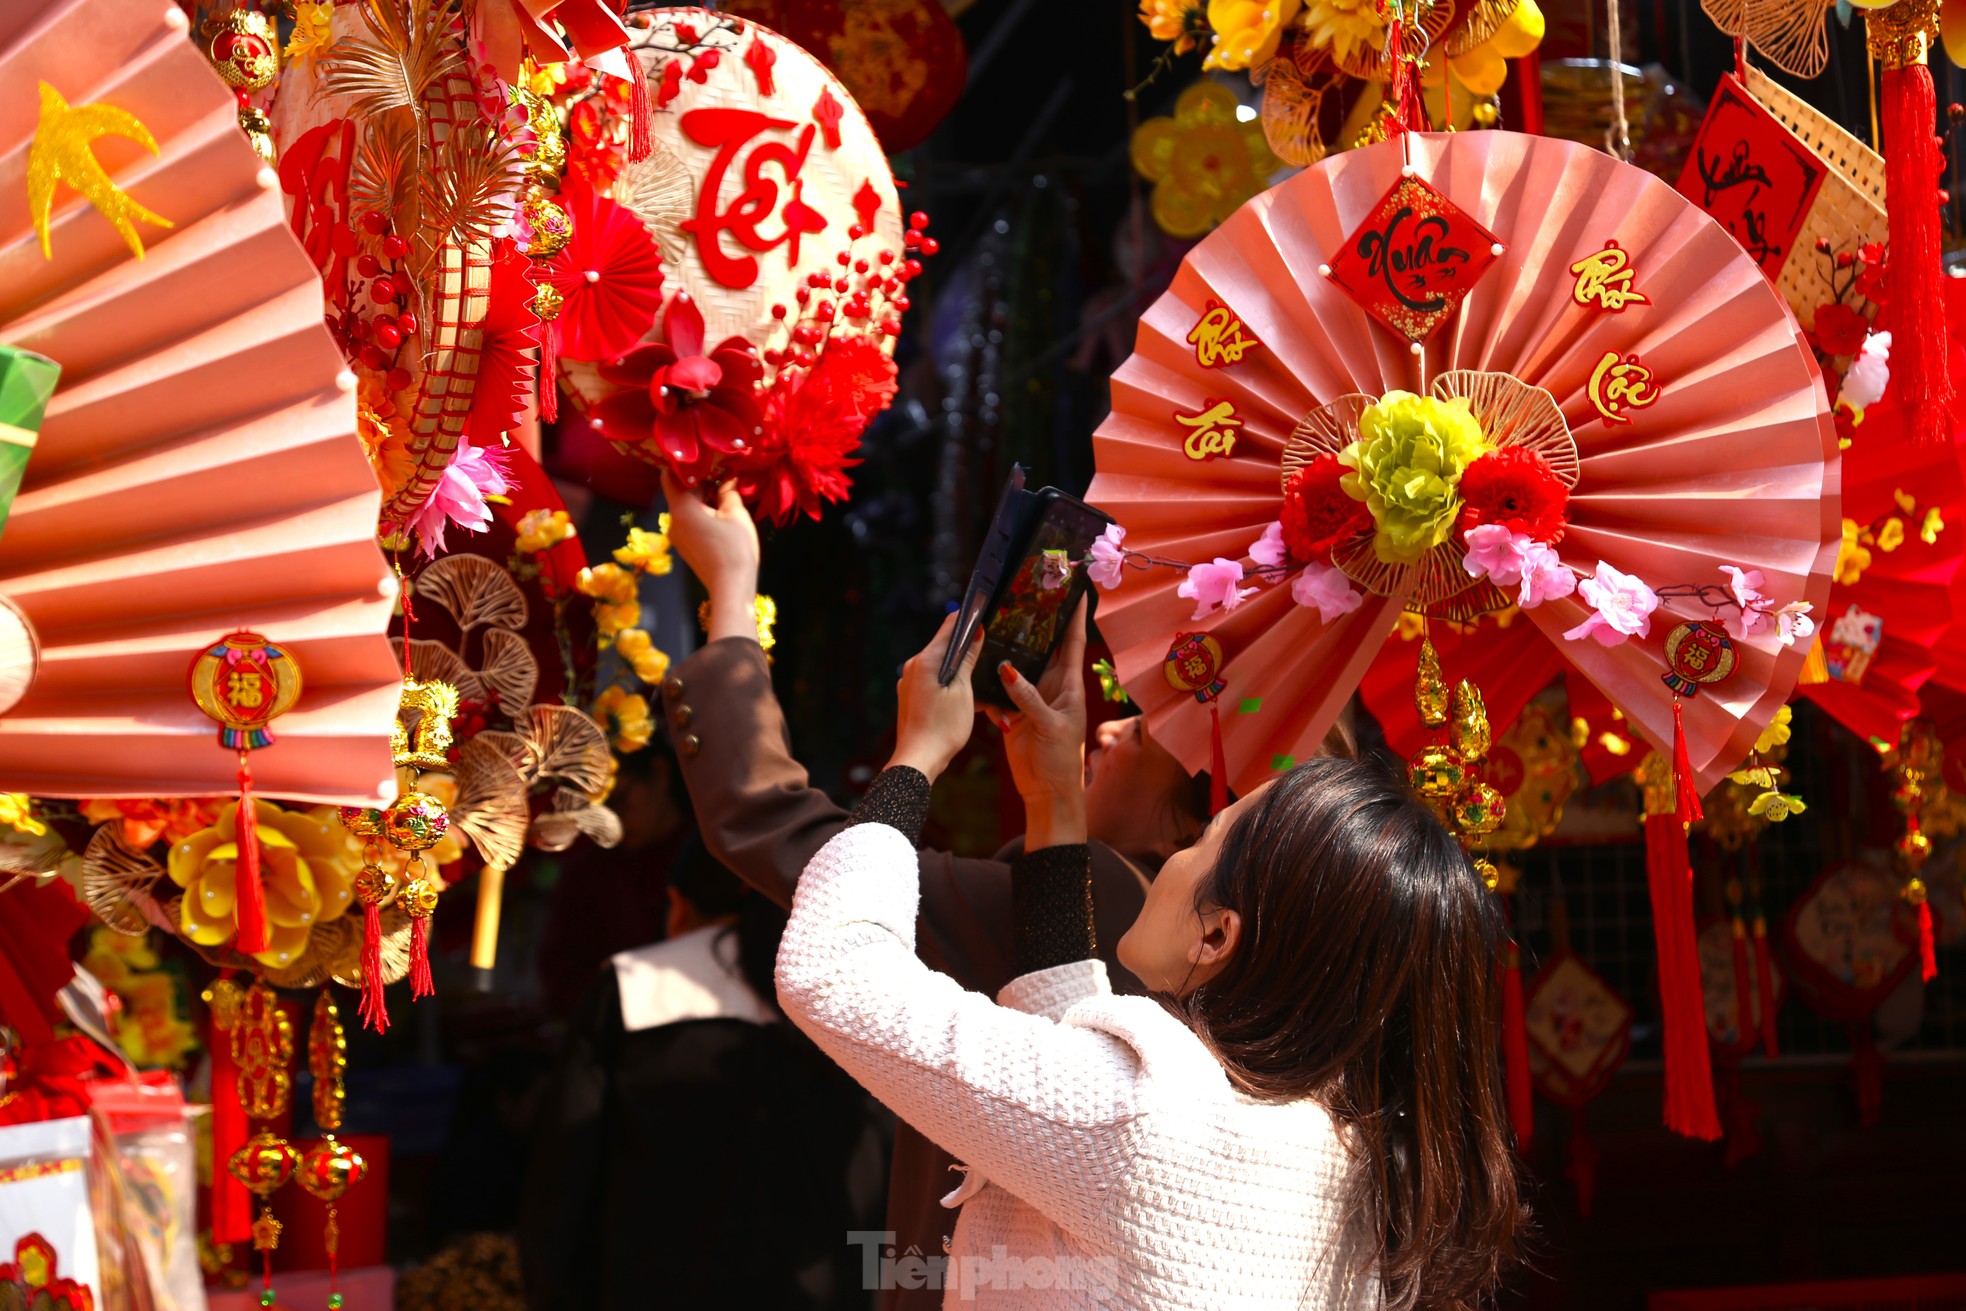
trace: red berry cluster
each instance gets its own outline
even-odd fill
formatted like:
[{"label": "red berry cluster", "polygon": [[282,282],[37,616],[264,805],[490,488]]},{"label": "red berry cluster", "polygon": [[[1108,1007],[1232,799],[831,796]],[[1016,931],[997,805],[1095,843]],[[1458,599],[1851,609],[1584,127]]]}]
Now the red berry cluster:
[{"label": "red berry cluster", "polygon": [[[834,329],[844,323],[892,337],[899,335],[902,316],[911,306],[905,287],[923,271],[920,260],[886,248],[877,252],[872,260],[855,254],[852,247],[835,255],[841,270],[835,275],[814,272],[796,292],[797,312],[782,303],[770,307],[774,319],[792,321],[786,346],[762,350],[760,357],[768,367],[813,367]],[[913,212],[903,239],[904,250],[932,257],[940,248],[936,239],[925,234],[930,220],[926,212]],[[857,244],[872,235],[858,222],[848,229],[849,240]]]},{"label": "red berry cluster", "polygon": [[345,259],[353,257],[355,271],[366,287],[366,303],[352,280],[340,300],[343,307],[339,316],[330,319],[330,326],[346,356],[377,372],[387,369],[387,387],[399,391],[409,386],[413,375],[398,362],[404,342],[416,335],[420,321],[411,308],[395,308],[408,297],[408,280],[399,263],[409,254],[409,242],[394,233],[386,216],[373,210],[361,217],[360,226],[381,253],[357,252],[362,244],[354,229],[346,224],[337,225],[331,235],[333,249]]},{"label": "red berry cluster", "polygon": [[484,699],[464,698],[460,700],[458,712],[453,722],[455,739],[460,745],[451,747],[447,757],[454,763],[460,758],[462,744],[488,728],[500,709],[500,700],[496,692],[488,690]]}]

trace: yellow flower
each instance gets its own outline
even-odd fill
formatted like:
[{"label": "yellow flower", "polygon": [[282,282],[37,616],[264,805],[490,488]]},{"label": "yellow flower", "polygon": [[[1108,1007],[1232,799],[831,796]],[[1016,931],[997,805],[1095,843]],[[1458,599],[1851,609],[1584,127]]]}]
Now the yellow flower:
[{"label": "yellow flower", "polygon": [[597,696],[590,714],[609,736],[610,743],[616,751],[626,753],[647,747],[655,727],[646,698],[638,694],[632,694],[618,686],[611,686]]},{"label": "yellow flower", "polygon": [[1939,507],[1933,507],[1928,509],[1921,526],[1919,539],[1928,545],[1935,545],[1945,526]]},{"label": "yellow flower", "polygon": [[1303,0],[1208,0],[1207,20],[1215,35],[1213,45],[1204,62],[1204,69],[1241,70],[1264,63],[1276,53],[1284,27],[1296,17]]},{"label": "yellow flower", "polygon": [[1384,23],[1375,0],[1307,0],[1300,25],[1309,34],[1313,47],[1333,49],[1338,58],[1348,59],[1363,46],[1377,51],[1385,46]]},{"label": "yellow flower", "polygon": [[[343,914],[352,903],[352,881],[361,864],[361,844],[339,822],[333,808],[322,806],[305,812],[287,811],[269,802],[255,800],[269,946],[253,958],[267,965],[282,969],[300,959],[314,924]],[[201,946],[220,946],[232,941],[236,933],[237,802],[222,807],[215,823],[172,846],[165,868],[172,881],[185,891],[180,910],[180,928],[187,939]]]},{"label": "yellow flower", "polygon": [[1201,0],[1140,0],[1140,18],[1155,39],[1173,44],[1173,54],[1185,54],[1194,49],[1199,38],[1208,34],[1208,23]]},{"label": "yellow flower", "polygon": [[518,534],[515,546],[518,552],[528,554],[544,551],[561,542],[576,536],[577,532],[565,510],[535,509],[522,516],[518,524]]},{"label": "yellow flower", "polygon": [[1804,813],[1807,807],[1800,797],[1771,790],[1758,795],[1748,808],[1749,815],[1766,819],[1770,822],[1780,822],[1792,815]]},{"label": "yellow flower", "polygon": [[613,552],[614,559],[621,565],[657,576],[667,575],[672,572],[673,564],[668,534],[670,518],[666,513],[660,516],[657,532],[652,533],[638,527],[631,527],[627,544]]},{"label": "yellow flower", "polygon": [[311,60],[326,52],[333,40],[331,24],[334,7],[332,0],[317,2],[310,0],[298,0],[293,9],[295,23],[291,37],[283,53],[289,62]]},{"label": "yellow flower", "polygon": [[768,595],[759,594],[754,601],[754,614],[758,641],[762,650],[768,654],[775,646],[774,628],[777,617],[777,607],[774,599]]},{"label": "yellow flower", "polygon": [[614,648],[616,653],[632,667],[638,677],[651,684],[660,683],[667,674],[671,661],[668,655],[654,646],[648,633],[640,628],[627,628],[616,636]]},{"label": "yellow flower", "polygon": [[1745,786],[1755,786],[1766,789],[1773,787],[1776,781],[1774,773],[1768,766],[1757,766],[1736,771],[1728,775],[1730,782]]},{"label": "yellow flower", "polygon": [[1545,18],[1533,0],[1520,0],[1514,11],[1489,39],[1466,53],[1448,61],[1456,77],[1475,95],[1486,96],[1498,93],[1506,78],[1508,60],[1528,56],[1539,47],[1545,33]]},{"label": "yellow flower", "polygon": [[577,577],[576,587],[583,594],[609,603],[620,604],[635,601],[637,594],[637,580],[635,575],[618,564],[605,563],[582,569]]},{"label": "yellow flower", "polygon": [[49,831],[33,814],[31,798],[25,794],[15,793],[11,794],[0,794],[0,822],[4,822],[17,832],[30,836],[43,836]]},{"label": "yellow flower", "polygon": [[1177,98],[1174,115],[1147,119],[1135,132],[1129,145],[1132,162],[1142,177],[1155,183],[1149,207],[1157,224],[1168,234],[1183,238],[1203,235],[1263,188],[1280,163],[1267,144],[1260,118],[1239,119],[1237,98],[1226,86],[1206,80],[1191,85]]},{"label": "yellow flower", "polygon": [[624,602],[598,602],[593,608],[598,637],[604,644],[612,641],[618,634],[639,624],[641,620],[641,608],[638,601],[631,599]]},{"label": "yellow flower", "polygon": [[1757,754],[1767,754],[1776,748],[1787,744],[1791,736],[1792,708],[1785,704],[1778,709],[1777,713],[1755,743],[1754,749]]},{"label": "yellow flower", "polygon": [[1842,528],[1842,539],[1834,571],[1834,581],[1845,586],[1853,586],[1860,581],[1864,571],[1870,567],[1874,556],[1862,543],[1864,532],[1854,520],[1844,518]]},{"label": "yellow flower", "polygon": [[1343,476],[1341,486],[1350,497],[1366,503],[1376,523],[1375,552],[1381,562],[1409,564],[1449,538],[1461,505],[1457,487],[1468,464],[1485,452],[1488,445],[1466,397],[1442,401],[1395,390],[1366,409],[1359,419],[1359,437],[1339,454],[1339,463],[1354,471]]},{"label": "yellow flower", "polygon": [[1905,528],[1903,520],[1893,515],[1876,534],[1876,547],[1887,553],[1893,552],[1902,545],[1905,537]]}]

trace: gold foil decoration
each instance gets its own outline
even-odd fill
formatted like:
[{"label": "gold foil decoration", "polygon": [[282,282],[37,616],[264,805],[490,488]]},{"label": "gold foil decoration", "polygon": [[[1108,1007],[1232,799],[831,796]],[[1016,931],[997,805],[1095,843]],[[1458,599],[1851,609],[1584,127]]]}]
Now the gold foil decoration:
[{"label": "gold foil decoration", "polygon": [[28,209],[45,257],[51,260],[50,216],[56,184],[62,181],[97,208],[125,240],[139,261],[146,254],[135,224],[138,220],[167,229],[175,225],[135,201],[116,185],[93,155],[92,142],[106,135],[132,140],[154,155],[161,152],[149,129],[126,110],[103,104],[72,106],[46,81],[40,82],[40,116],[29,151],[27,178]]},{"label": "gold foil decoration", "polygon": [[395,765],[420,769],[446,769],[450,767],[449,753],[452,742],[452,721],[458,713],[459,693],[455,686],[438,681],[421,682],[405,681],[397,719],[392,731],[392,754]]},{"label": "gold foil decoration", "polygon": [[1883,8],[1865,7],[1867,41],[1870,53],[1883,69],[1894,70],[1927,63],[1930,47],[1939,35],[1939,0],[1897,0]]},{"label": "gold foil decoration", "polygon": [[1456,753],[1467,763],[1475,765],[1487,757],[1491,744],[1491,730],[1482,694],[1469,680],[1463,679],[1455,688],[1452,700],[1453,721],[1452,738]]},{"label": "gold foil decoration", "polygon": [[1416,709],[1422,723],[1429,728],[1439,728],[1446,724],[1449,710],[1449,692],[1443,676],[1438,655],[1429,638],[1422,635],[1414,696]]}]

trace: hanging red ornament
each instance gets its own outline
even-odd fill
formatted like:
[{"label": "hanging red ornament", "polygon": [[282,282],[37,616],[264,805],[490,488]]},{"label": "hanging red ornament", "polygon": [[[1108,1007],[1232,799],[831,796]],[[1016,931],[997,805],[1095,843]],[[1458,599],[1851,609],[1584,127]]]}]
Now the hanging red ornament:
[{"label": "hanging red ornament", "polygon": [[274,744],[269,723],[292,707],[303,689],[299,665],[292,655],[257,633],[241,630],[230,634],[194,658],[188,673],[189,694],[200,710],[220,725],[219,744],[238,753],[237,898],[238,950],[249,955],[267,950],[268,939],[249,751]]},{"label": "hanging red ornament", "polygon": [[1211,717],[1210,812],[1218,813],[1227,806],[1227,777],[1218,699],[1226,685],[1220,674],[1225,658],[1221,642],[1209,633],[1184,633],[1176,636],[1164,663],[1164,674],[1171,687],[1193,694],[1198,701],[1208,705]]}]

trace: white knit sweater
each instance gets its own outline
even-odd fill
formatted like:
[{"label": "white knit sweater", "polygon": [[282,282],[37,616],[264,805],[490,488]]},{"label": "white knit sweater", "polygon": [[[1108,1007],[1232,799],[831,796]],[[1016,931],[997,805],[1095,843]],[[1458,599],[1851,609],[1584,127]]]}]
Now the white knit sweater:
[{"label": "white knit sweater", "polygon": [[1231,1311],[1376,1307],[1382,1298],[1361,1227],[1345,1223],[1346,1152],[1330,1114],[1314,1101],[1262,1102],[1238,1093],[1194,1033],[1149,998],[1114,996],[1096,959],[1027,975],[1008,984],[996,1003],[923,966],[914,953],[919,861],[909,841],[886,824],[862,824],[835,836],[804,870],[777,963],[778,998],[786,1014],[893,1111],[968,1164],[969,1178],[945,1204],[963,1204],[953,1237],[945,1306]]}]

